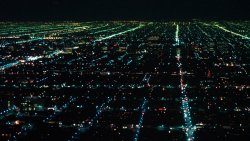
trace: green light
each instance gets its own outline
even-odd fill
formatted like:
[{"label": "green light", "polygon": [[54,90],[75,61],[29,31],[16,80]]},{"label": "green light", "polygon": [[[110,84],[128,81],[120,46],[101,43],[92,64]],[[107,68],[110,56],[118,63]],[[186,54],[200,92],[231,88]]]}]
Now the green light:
[{"label": "green light", "polygon": [[211,25],[206,23],[202,23],[203,25],[210,26],[214,26],[224,31],[232,34],[243,38],[244,39],[250,40],[250,37],[237,33],[229,30],[217,24]]},{"label": "green light", "polygon": [[95,40],[96,41],[101,41],[112,38],[113,37],[124,34],[130,32],[134,31],[143,27],[145,25],[139,25],[139,26],[125,31],[121,32],[108,36]]},{"label": "green light", "polygon": [[217,27],[218,27],[218,28],[223,30],[224,31],[232,34],[238,36],[243,37],[241,38],[246,39],[250,40],[250,37],[246,36],[240,34],[229,30],[223,27],[218,25],[218,24],[213,25]]}]

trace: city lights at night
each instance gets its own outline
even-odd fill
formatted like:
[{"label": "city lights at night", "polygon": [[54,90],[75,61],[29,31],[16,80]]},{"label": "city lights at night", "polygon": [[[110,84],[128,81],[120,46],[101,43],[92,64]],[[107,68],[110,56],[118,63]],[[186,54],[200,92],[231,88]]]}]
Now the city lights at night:
[{"label": "city lights at night", "polygon": [[68,0],[1,0],[0,17],[0,141],[250,141],[250,12],[250,3],[246,0],[205,0],[201,1],[196,0]]},{"label": "city lights at night", "polygon": [[[30,23],[30,26],[25,26],[22,31],[11,32],[13,26],[19,29],[22,24],[16,23],[10,23],[10,28],[4,23],[0,23],[5,27],[1,34],[1,40],[5,46],[0,48],[1,52],[1,99],[2,103],[1,110],[1,125],[6,128],[1,129],[2,139],[11,140],[52,140],[56,138],[63,140],[132,140],[136,141],[143,140],[166,140],[181,140],[185,141],[202,140],[206,138],[218,139],[247,138],[249,129],[247,117],[250,110],[248,102],[249,98],[249,69],[248,58],[249,42],[248,38],[249,34],[249,22],[206,22],[202,21],[180,22],[116,22],[93,22],[79,23],[69,22],[40,24]],[[31,41],[28,36],[32,36],[42,39]],[[33,34],[25,33],[31,29],[37,29]]]},{"label": "city lights at night", "polygon": [[[249,103],[249,65],[248,61],[249,43],[249,22],[232,22],[228,21],[218,22],[207,22],[194,20],[189,22],[146,22],[132,21],[96,22],[27,23],[29,27],[20,23],[0,23],[5,27],[1,33],[1,41],[4,46],[0,48],[1,52],[1,104],[0,117],[1,131],[1,140],[52,140],[56,139],[68,141],[85,140],[129,140],[134,141],[147,140],[171,140],[196,141],[209,139],[220,140],[229,140],[249,138],[249,122],[248,118],[250,110]],[[18,29],[23,27],[21,31],[12,32],[14,26]],[[34,33],[25,33],[32,29],[36,29]],[[41,39],[31,41],[30,36]]]}]

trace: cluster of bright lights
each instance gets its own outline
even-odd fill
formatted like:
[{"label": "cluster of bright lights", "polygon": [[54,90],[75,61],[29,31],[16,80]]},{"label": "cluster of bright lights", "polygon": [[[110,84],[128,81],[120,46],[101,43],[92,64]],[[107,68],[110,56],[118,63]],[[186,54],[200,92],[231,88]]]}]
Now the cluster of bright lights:
[{"label": "cluster of bright lights", "polygon": [[27,58],[26,57],[26,61],[35,61],[39,59],[46,58],[50,58],[57,55],[64,53],[64,51],[60,50],[57,50],[53,51],[53,52],[46,55],[44,56],[46,57],[40,56],[31,56]]},{"label": "cluster of bright lights", "polygon": [[48,54],[43,57],[44,56],[31,56],[27,58],[26,57],[26,61],[35,61],[39,59],[46,58],[50,58],[63,53],[65,52],[61,50],[57,50],[53,51],[53,52]]},{"label": "cluster of bright lights", "polygon": [[[46,58],[50,58],[56,55],[58,55],[63,53],[65,52],[61,50],[57,50],[53,52],[43,57],[44,56],[31,56],[27,58],[26,58],[25,62],[28,61],[35,61],[39,59]],[[139,25],[138,27],[132,28],[125,31],[120,32],[106,37],[101,38],[95,41],[100,41],[112,38],[113,37],[117,36],[130,32],[134,31],[143,27],[145,25]],[[19,64],[21,63],[18,61],[13,62],[15,63],[4,64],[6,65],[0,66],[0,70],[4,70],[10,68]],[[38,40],[42,40],[44,38],[34,38],[27,40],[17,41],[16,44],[20,44],[34,41]],[[114,30],[120,28],[125,25],[123,25],[118,27],[117,27],[113,29],[102,30],[102,32],[104,32],[110,30]],[[94,60],[94,62],[107,57],[107,55],[106,55],[102,57],[97,59],[98,60]],[[128,62],[129,65],[132,61],[129,61],[131,62]],[[124,56],[119,59],[121,59],[126,56]],[[78,26],[77,28],[74,29],[78,29]],[[83,28],[81,27],[79,27],[79,28]],[[85,30],[85,27],[84,28]]]},{"label": "cluster of bright lights", "polygon": [[0,70],[4,70],[10,68],[19,64],[21,63],[18,61],[14,61],[16,62],[9,63],[2,66],[0,66]]},{"label": "cluster of bright lights", "polygon": [[134,141],[137,141],[139,137],[140,131],[140,130],[143,126],[142,127],[144,116],[145,113],[147,108],[146,107],[147,101],[145,97],[144,96],[144,100],[143,103],[141,107],[141,111],[142,109],[141,115],[139,120],[139,124],[137,125],[136,126],[135,132]]},{"label": "cluster of bright lights", "polygon": [[[26,60],[24,60],[24,62],[35,61],[42,58],[50,58],[57,55],[64,53],[65,52],[61,50],[57,50],[51,53],[46,55],[45,57],[41,56],[31,56],[26,58]],[[4,70],[18,65],[22,63],[19,61],[14,61],[16,62],[9,63],[2,66],[0,66],[0,70]]]},{"label": "cluster of bright lights", "polygon": [[30,57],[29,57],[25,60],[30,61],[34,61],[42,58],[42,56],[32,56]]},{"label": "cluster of bright lights", "polygon": [[179,38],[179,25],[177,23],[176,27],[175,38],[176,45],[179,45],[179,41],[180,43]]},{"label": "cluster of bright lights", "polygon": [[16,110],[16,106],[13,106],[9,108],[0,112],[0,116],[6,116],[4,115],[8,114],[13,111]]},{"label": "cluster of bright lights", "polygon": [[[49,26],[45,29],[46,28],[42,28],[32,27],[32,26],[27,28],[25,27],[21,27],[20,29],[16,29],[15,32],[11,31],[7,31],[7,33],[6,34],[10,32],[14,34],[16,34],[16,38],[22,36],[30,36],[30,39],[24,40],[20,40],[15,42],[15,44],[19,44],[28,43],[35,41],[47,39],[55,39],[59,38],[60,39],[59,37],[46,37],[44,36],[51,33],[62,34],[66,34],[80,32],[89,28],[89,26],[85,26],[75,27],[72,23],[72,25],[61,27],[56,27],[58,26],[52,27],[54,26],[50,27]],[[4,48],[7,44],[8,45],[13,43],[7,43],[3,45]],[[33,35],[38,35],[41,37],[36,37]],[[29,33],[31,29],[32,30],[34,31],[31,33]],[[43,37],[39,35],[41,35],[42,33]],[[47,31],[44,31],[45,30]]]},{"label": "cluster of bright lights", "polygon": [[189,104],[188,101],[189,101],[187,96],[186,93],[186,86],[188,85],[183,84],[183,79],[181,79],[181,85],[182,101],[182,108],[184,116],[185,127],[187,140],[189,141],[194,140],[194,135],[195,127],[192,123],[192,119],[190,113],[191,106],[190,108]]}]

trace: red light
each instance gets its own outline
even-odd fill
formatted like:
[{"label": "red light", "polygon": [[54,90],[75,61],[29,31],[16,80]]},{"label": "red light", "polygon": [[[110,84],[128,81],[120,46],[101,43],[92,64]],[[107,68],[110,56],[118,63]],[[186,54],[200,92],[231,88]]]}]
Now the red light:
[{"label": "red light", "polygon": [[166,111],[166,108],[160,108],[157,110],[162,111]]}]

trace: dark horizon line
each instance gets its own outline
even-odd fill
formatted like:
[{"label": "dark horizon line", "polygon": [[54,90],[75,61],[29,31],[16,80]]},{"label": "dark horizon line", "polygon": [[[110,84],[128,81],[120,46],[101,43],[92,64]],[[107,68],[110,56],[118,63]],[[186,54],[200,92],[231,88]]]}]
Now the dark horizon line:
[{"label": "dark horizon line", "polygon": [[0,22],[53,22],[68,21],[83,22],[102,21],[135,21],[148,22],[146,21],[155,22],[180,21],[193,21],[197,20],[206,21],[225,21],[223,20],[232,21],[245,21],[250,20],[250,18],[246,17],[240,17],[236,18],[232,17],[223,17],[225,18],[217,17],[195,17],[173,18],[59,18],[51,17],[49,18],[36,19],[32,18],[0,18]]}]

